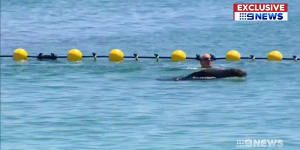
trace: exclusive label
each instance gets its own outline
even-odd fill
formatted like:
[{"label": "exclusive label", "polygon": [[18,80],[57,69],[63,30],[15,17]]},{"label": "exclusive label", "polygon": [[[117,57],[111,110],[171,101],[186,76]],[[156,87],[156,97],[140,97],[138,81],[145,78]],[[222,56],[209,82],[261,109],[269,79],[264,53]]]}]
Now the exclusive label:
[{"label": "exclusive label", "polygon": [[234,4],[233,5],[233,20],[236,21],[288,21],[288,4],[286,3],[236,3]]}]

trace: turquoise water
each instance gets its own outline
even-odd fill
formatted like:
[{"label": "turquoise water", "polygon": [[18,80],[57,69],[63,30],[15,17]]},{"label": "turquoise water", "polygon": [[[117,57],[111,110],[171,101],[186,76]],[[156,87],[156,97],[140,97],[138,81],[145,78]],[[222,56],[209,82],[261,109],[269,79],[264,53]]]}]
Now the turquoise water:
[{"label": "turquoise water", "polygon": [[[249,74],[245,79],[226,79],[206,81],[163,81],[157,80],[185,75],[199,70],[199,62],[191,60],[180,63],[173,63],[168,60],[155,61],[150,59],[142,59],[138,62],[128,58],[122,63],[110,63],[105,57],[96,61],[85,57],[81,63],[70,63],[64,59],[53,61],[40,61],[30,58],[28,62],[23,64],[16,63],[10,58],[1,58],[1,150],[22,149],[30,150],[41,149],[153,149],[245,149],[237,146],[237,140],[248,139],[280,139],[285,144],[281,147],[267,147],[258,149],[296,149],[300,147],[300,81],[299,77],[300,69],[299,62],[287,61],[276,63],[259,60],[254,62],[245,60],[237,63],[231,63],[220,60],[214,62],[214,66],[228,68],[241,68]],[[208,52],[222,58],[229,49],[237,49],[244,57],[253,54],[264,58],[270,50],[279,49],[285,57],[300,56],[300,15],[299,2],[290,0],[280,1],[289,3],[289,22],[273,22],[249,23],[232,21],[232,4],[239,1],[206,1],[202,0],[182,1],[173,0],[165,1],[103,1],[89,0],[85,1],[47,0],[37,1],[1,0],[1,55],[11,55],[14,49],[21,47],[26,49],[30,55],[36,55],[40,52],[47,53],[53,52],[59,55],[66,55],[69,49],[78,48],[86,55],[96,52],[100,55],[107,55],[112,48],[122,49],[126,55],[138,54],[151,56],[155,53],[168,57],[174,49],[183,49],[189,57]],[[265,0],[259,2],[274,2]]]}]

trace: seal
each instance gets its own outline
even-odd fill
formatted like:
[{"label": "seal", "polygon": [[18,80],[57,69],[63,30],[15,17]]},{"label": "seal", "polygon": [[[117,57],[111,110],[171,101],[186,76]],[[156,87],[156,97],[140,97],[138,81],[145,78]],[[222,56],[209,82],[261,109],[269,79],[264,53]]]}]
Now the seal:
[{"label": "seal", "polygon": [[187,75],[189,76],[175,78],[176,81],[181,80],[206,80],[219,78],[236,77],[244,77],[248,74],[247,73],[239,69],[229,68],[231,69],[227,69],[211,68],[207,68],[209,69],[204,69],[200,71],[192,73],[193,74]]}]

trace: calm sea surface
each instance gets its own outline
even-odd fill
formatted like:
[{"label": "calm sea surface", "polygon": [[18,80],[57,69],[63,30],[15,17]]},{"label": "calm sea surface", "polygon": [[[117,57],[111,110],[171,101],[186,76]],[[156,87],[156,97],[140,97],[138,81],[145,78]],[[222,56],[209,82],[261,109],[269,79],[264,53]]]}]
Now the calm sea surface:
[{"label": "calm sea surface", "polygon": [[[258,60],[254,62],[246,60],[236,63],[231,63],[220,60],[214,62],[214,66],[228,68],[239,68],[248,72],[246,80],[228,79],[205,81],[163,81],[157,80],[185,75],[199,70],[199,62],[191,60],[180,63],[173,63],[168,60],[157,61],[150,59],[142,59],[138,62],[128,58],[122,63],[110,63],[105,57],[95,61],[85,57],[81,63],[69,63],[65,58],[54,61],[38,61],[30,57],[27,63],[17,64],[10,58],[1,58],[1,150],[73,150],[92,149],[115,150],[150,150],[157,149],[161,150],[222,149],[246,149],[237,144],[237,140],[250,139],[276,139],[284,141],[282,147],[274,146],[259,149],[300,149],[300,62],[284,61],[277,63]],[[236,1],[232,0],[192,0],[188,1],[170,0],[163,1],[139,0],[126,1],[92,0],[1,0],[1,55],[11,55],[15,49],[20,47],[26,49],[30,55],[36,55],[41,52],[48,54],[52,52],[63,56],[72,48],[80,49],[85,56],[95,52],[99,55],[107,55],[111,49],[120,48],[127,56],[136,53],[145,56],[152,56],[155,52],[162,56],[169,56],[176,49],[183,49],[189,57],[193,57],[197,54],[211,53],[223,58],[228,50],[237,49],[243,57],[252,54],[258,57],[266,57],[267,53],[275,49],[281,51],[285,57],[300,56],[300,1],[292,0],[277,0],[289,4],[289,20],[285,22],[232,22],[232,4],[236,2],[258,2],[253,0]],[[275,2],[270,0],[260,0],[259,2]]]}]

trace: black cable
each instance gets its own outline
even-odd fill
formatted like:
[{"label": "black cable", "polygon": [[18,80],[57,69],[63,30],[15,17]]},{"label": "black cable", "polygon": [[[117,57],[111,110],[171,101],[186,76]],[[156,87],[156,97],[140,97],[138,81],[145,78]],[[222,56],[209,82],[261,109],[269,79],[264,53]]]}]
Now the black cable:
[{"label": "black cable", "polygon": [[14,57],[11,55],[0,55],[0,57]]}]

